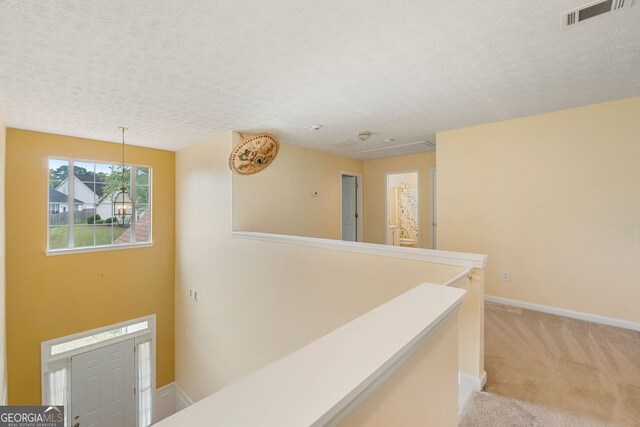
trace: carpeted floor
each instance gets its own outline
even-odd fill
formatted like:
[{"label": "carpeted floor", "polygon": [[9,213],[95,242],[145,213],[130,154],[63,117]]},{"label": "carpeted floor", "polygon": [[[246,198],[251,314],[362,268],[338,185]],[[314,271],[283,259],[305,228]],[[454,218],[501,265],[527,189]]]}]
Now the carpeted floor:
[{"label": "carpeted floor", "polygon": [[485,307],[485,368],[489,379],[484,392],[474,393],[460,413],[460,426],[640,426],[640,333],[542,313],[495,304],[487,303]]}]

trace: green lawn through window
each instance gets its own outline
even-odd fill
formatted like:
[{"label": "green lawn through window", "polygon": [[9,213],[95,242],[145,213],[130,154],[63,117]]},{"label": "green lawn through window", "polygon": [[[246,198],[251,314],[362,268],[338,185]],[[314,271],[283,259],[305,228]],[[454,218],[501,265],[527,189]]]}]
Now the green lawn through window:
[{"label": "green lawn through window", "polygon": [[[112,227],[103,225],[91,225],[79,224],[74,227],[74,233],[75,247],[94,246],[94,227],[95,229],[95,245],[106,245],[112,243]],[[53,226],[49,228],[49,249],[68,248],[68,226]],[[113,226],[113,240],[117,239],[126,229],[118,226]]]}]

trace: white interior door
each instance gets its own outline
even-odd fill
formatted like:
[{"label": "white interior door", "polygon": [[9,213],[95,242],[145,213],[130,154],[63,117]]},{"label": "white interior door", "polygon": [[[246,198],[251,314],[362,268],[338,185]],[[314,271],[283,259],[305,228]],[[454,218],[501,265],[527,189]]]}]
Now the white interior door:
[{"label": "white interior door", "polygon": [[436,194],[437,185],[436,178],[437,180],[436,168],[432,168],[431,171],[431,249],[436,249],[437,245],[437,222],[436,211],[437,213],[436,202],[437,199]]},{"label": "white interior door", "polygon": [[134,360],[134,340],[128,340],[72,357],[71,370],[71,427],[135,427]]},{"label": "white interior door", "polygon": [[356,176],[342,175],[342,240],[351,241],[357,241],[357,186]]}]

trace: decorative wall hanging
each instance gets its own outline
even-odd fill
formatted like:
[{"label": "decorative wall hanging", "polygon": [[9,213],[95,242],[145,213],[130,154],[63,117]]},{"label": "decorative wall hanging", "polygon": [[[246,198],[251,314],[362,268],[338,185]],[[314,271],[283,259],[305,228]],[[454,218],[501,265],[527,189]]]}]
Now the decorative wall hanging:
[{"label": "decorative wall hanging", "polygon": [[279,151],[279,141],[274,135],[267,133],[260,133],[243,139],[232,151],[229,160],[230,169],[235,173],[243,175],[249,175],[257,173],[264,169],[272,163]]}]

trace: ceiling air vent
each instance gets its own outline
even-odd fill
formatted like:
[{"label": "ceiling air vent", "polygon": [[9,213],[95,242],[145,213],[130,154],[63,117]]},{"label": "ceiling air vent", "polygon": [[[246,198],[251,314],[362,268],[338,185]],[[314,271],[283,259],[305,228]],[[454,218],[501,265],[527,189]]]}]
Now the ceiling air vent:
[{"label": "ceiling air vent", "polygon": [[606,0],[589,4],[582,7],[563,14],[563,22],[565,26],[571,26],[578,23],[602,14],[629,7],[631,6],[632,0]]}]

